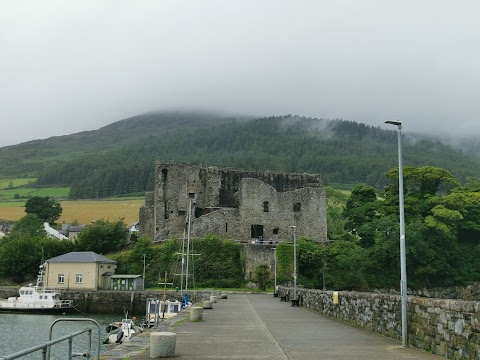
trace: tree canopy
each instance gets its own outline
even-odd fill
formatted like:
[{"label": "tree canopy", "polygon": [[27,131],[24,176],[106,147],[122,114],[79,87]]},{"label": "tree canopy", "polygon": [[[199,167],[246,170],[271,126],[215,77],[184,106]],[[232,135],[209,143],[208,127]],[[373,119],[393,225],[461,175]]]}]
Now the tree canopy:
[{"label": "tree canopy", "polygon": [[124,248],[127,243],[129,231],[127,227],[121,219],[113,222],[102,220],[97,220],[92,224],[85,227],[80,233],[76,239],[75,246],[79,251],[93,251],[102,254],[118,251]]},{"label": "tree canopy", "polygon": [[[347,121],[316,119],[288,115],[245,121],[232,121],[213,126],[171,130],[160,136],[149,136],[134,144],[125,145],[122,149],[113,150],[49,167],[39,174],[38,183],[44,185],[71,184],[70,199],[91,198],[151,191],[154,186],[154,165],[156,160],[183,162],[223,167],[265,171],[321,173],[324,182],[350,184],[362,182],[378,189],[388,184],[388,180],[384,175],[385,170],[396,164],[396,132]],[[480,176],[480,161],[446,145],[435,141],[404,138],[404,161],[416,167],[430,165],[447,169],[463,182],[467,176]],[[424,178],[422,191],[430,191],[429,186],[436,186],[435,182]]]},{"label": "tree canopy", "polygon": [[50,197],[44,197],[34,196],[27,200],[25,204],[25,212],[28,214],[35,214],[40,219],[44,222],[53,223],[61,216],[63,210],[59,202],[57,202],[54,198]]}]

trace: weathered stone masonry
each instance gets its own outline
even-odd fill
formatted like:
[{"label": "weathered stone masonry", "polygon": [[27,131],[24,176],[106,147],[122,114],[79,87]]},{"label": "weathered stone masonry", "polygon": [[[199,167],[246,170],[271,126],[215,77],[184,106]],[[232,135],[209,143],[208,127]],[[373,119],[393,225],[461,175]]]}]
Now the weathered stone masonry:
[{"label": "weathered stone masonry", "polygon": [[270,172],[250,172],[212,167],[201,167],[183,163],[175,164],[156,162],[154,193],[147,194],[145,204],[140,211],[140,233],[149,235],[155,242],[171,238],[181,238],[186,228],[190,206],[192,214],[191,236],[199,236],[215,233],[227,239],[247,241],[261,237],[266,241],[276,242],[291,238],[292,234],[289,225],[297,225],[297,236],[304,236],[320,242],[327,240],[326,217],[326,195],[319,175],[299,174],[285,174]]},{"label": "weathered stone masonry", "polygon": [[[450,359],[480,359],[480,302],[472,301],[421,298],[408,296],[408,341],[409,345],[432,352],[437,355]],[[304,289],[297,289],[297,293],[303,297],[303,304],[313,310],[377,333],[401,340],[401,299],[400,295],[348,292],[339,292],[339,305],[334,305],[333,300],[333,291],[327,291]],[[280,287],[280,295],[284,294],[288,288]]]}]

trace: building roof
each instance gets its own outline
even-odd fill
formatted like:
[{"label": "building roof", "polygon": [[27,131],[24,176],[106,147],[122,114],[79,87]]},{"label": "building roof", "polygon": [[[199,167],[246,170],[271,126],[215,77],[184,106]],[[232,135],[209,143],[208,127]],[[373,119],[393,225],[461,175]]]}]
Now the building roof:
[{"label": "building roof", "polygon": [[46,263],[105,263],[109,263],[116,264],[116,262],[100,254],[93,252],[71,252],[66,254],[55,257],[47,260]]},{"label": "building roof", "polygon": [[48,222],[44,222],[44,228],[49,237],[55,238],[59,240],[66,240],[69,238],[65,236],[58,231],[54,229],[51,227],[50,226]]},{"label": "building roof", "polygon": [[80,232],[87,226],[83,225],[79,225],[77,226],[70,226],[68,229],[69,232]]},{"label": "building roof", "polygon": [[118,278],[125,279],[133,279],[140,278],[143,276],[141,275],[122,275],[116,274],[111,276],[112,279]]}]

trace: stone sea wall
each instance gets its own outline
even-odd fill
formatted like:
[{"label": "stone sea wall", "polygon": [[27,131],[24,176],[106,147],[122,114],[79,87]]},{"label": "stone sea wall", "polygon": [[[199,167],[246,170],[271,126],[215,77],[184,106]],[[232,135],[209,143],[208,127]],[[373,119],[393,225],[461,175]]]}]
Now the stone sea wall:
[{"label": "stone sea wall", "polygon": [[[471,301],[422,298],[409,296],[407,309],[408,323],[408,345],[429,351],[437,355],[450,359],[480,359],[480,302]],[[304,306],[328,316],[347,322],[373,332],[401,340],[401,297],[397,295],[353,292],[338,292],[339,303],[334,305],[333,296],[333,291],[327,291],[303,289],[297,289],[297,293],[302,297]],[[288,289],[293,294],[293,288],[279,287],[279,294],[283,296]]]},{"label": "stone sea wall", "polygon": [[471,301],[480,301],[480,282],[475,282],[465,286],[459,286],[444,288],[438,288],[415,290],[409,290],[408,293],[412,295],[431,298],[452,299],[459,299]]}]

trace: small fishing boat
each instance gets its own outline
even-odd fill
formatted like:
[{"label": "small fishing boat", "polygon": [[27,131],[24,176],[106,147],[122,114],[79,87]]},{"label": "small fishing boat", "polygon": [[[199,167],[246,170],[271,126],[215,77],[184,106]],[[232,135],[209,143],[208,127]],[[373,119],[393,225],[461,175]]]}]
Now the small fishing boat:
[{"label": "small fishing boat", "polygon": [[143,331],[143,329],[135,324],[135,318],[131,319],[126,318],[119,322],[115,322],[108,325],[106,329],[107,333],[103,341],[104,344],[117,344],[129,341],[133,336],[137,335]]},{"label": "small fishing boat", "polygon": [[60,300],[60,290],[56,288],[44,287],[44,266],[40,265],[39,275],[37,277],[36,285],[30,284],[27,286],[22,286],[19,290],[19,297],[10,297],[6,299],[0,299],[0,312],[17,312],[40,313],[66,313],[73,310],[73,300]]},{"label": "small fishing boat", "polygon": [[147,317],[147,326],[154,326],[155,322],[162,321],[162,319],[175,317],[179,312],[185,308],[184,303],[177,300],[172,301],[168,300],[164,301],[156,298],[147,298],[147,307],[146,311]]}]

